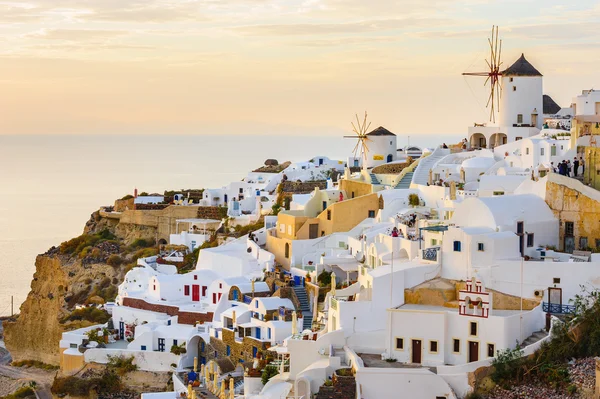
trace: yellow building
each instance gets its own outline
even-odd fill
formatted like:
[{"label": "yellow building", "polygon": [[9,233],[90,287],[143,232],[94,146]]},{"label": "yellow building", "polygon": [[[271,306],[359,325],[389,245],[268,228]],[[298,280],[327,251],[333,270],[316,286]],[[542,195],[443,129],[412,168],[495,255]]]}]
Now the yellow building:
[{"label": "yellow building", "polygon": [[583,183],[600,191],[600,148],[596,147],[585,147],[584,152],[585,167],[583,175]]},{"label": "yellow building", "polygon": [[[374,218],[380,208],[380,196],[374,193],[341,201],[332,202],[328,193],[317,189],[313,194],[311,199],[306,203],[303,210],[283,211],[279,213],[276,227],[270,231],[267,236],[266,249],[275,255],[276,261],[287,269],[300,264],[302,260],[300,256],[294,257],[294,241],[314,239],[332,234],[332,233],[349,231],[365,219],[370,217]],[[296,242],[297,249],[302,245]]]},{"label": "yellow building", "polygon": [[[546,202],[559,220],[559,250],[571,253],[574,250],[600,250],[600,191],[585,185],[576,179],[550,173],[546,185]],[[588,167],[586,164],[586,175]],[[594,173],[596,173],[594,164]]]}]

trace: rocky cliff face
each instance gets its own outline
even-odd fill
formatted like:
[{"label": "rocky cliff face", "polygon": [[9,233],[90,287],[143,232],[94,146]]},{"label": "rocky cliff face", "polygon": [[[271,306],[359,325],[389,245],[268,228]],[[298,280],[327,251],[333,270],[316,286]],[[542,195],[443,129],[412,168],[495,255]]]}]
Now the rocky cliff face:
[{"label": "rocky cliff face", "polygon": [[[78,249],[88,244],[81,244],[76,251],[69,253],[53,247],[46,253],[38,256],[36,260],[36,270],[27,299],[21,307],[18,320],[4,322],[5,344],[15,361],[26,360],[35,360],[50,364],[58,365],[60,361],[59,342],[62,332],[102,322],[106,315],[98,311],[91,315],[80,317],[74,312],[76,304],[93,303],[101,303],[106,300],[112,300],[116,296],[117,288],[127,270],[136,262],[138,251],[144,249],[128,247],[135,238],[154,236],[155,232],[146,228],[140,229],[134,225],[119,225],[117,221],[101,218],[95,212],[86,224],[83,237],[101,233],[113,235],[112,239],[104,239],[93,242],[82,250]],[[118,262],[108,261],[112,254],[118,258]]]}]

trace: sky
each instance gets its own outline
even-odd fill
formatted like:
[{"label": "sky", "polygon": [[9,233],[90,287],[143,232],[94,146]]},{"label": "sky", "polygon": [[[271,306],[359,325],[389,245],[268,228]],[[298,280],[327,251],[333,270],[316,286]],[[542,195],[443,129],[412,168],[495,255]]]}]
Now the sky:
[{"label": "sky", "polygon": [[503,66],[508,67],[522,52],[544,76],[544,91],[565,107],[582,90],[600,86],[600,5],[597,1],[517,0],[294,0],[42,0],[0,1],[0,134],[253,134],[338,135],[349,133],[354,114],[368,111],[372,126],[382,125],[398,134],[462,133],[475,122],[486,122],[484,80],[461,76],[461,72],[486,70],[487,40],[492,25],[499,25],[503,46]]}]

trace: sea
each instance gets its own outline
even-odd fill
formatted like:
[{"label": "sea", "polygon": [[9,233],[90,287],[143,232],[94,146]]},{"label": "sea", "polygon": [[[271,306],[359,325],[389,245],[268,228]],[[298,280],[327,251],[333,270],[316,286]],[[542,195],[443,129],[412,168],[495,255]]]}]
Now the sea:
[{"label": "sea", "polygon": [[[101,206],[113,204],[114,200],[133,193],[134,189],[151,193],[169,190],[222,187],[232,181],[241,180],[247,172],[263,165],[266,159],[274,158],[280,161],[305,161],[316,156],[327,156],[333,159],[345,160],[351,153],[356,141],[343,138],[336,134],[316,136],[264,135],[38,135],[0,135],[0,316],[16,313],[28,294],[35,267],[35,257],[51,247],[81,234],[90,215]],[[432,148],[442,143],[458,143],[462,136],[445,134],[427,135],[410,134],[410,145]],[[407,145],[408,135],[398,135],[398,147]]]}]

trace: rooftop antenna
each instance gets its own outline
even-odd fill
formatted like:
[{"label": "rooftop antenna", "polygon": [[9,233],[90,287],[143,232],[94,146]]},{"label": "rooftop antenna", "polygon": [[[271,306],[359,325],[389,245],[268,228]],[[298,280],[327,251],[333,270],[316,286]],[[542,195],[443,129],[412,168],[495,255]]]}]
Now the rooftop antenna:
[{"label": "rooftop antenna", "polygon": [[367,132],[371,124],[370,121],[367,125],[367,112],[365,111],[364,118],[362,124],[357,114],[355,115],[356,119],[356,125],[351,121],[352,129],[355,134],[354,136],[344,136],[344,138],[349,138],[358,139],[357,143],[353,151],[355,160],[359,154],[363,161],[363,167],[367,158],[367,154],[369,150],[366,142],[371,140],[367,137]]},{"label": "rooftop antenna", "polygon": [[501,89],[500,78],[502,74],[499,67],[502,65],[501,56],[502,40],[499,39],[498,26],[493,26],[491,32],[491,37],[487,39],[490,49],[490,58],[485,60],[489,70],[484,72],[466,72],[461,75],[466,76],[474,76],[487,77],[484,83],[484,87],[489,83],[490,94],[489,94],[486,108],[490,108],[490,121],[495,123],[496,119],[495,113],[499,111],[499,105],[502,88]]}]

